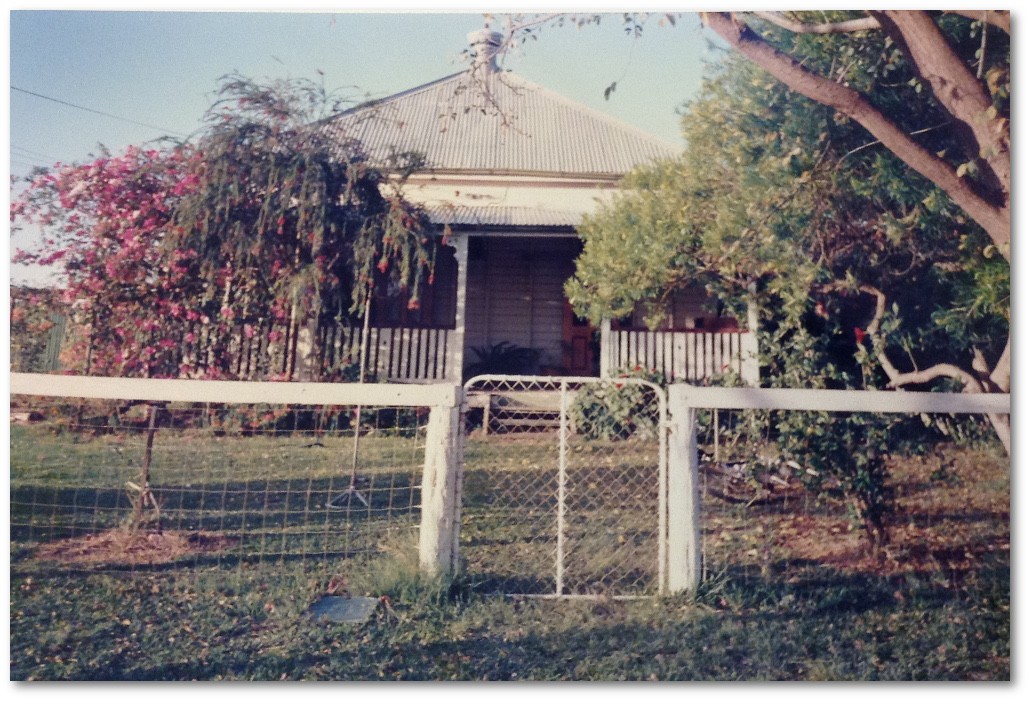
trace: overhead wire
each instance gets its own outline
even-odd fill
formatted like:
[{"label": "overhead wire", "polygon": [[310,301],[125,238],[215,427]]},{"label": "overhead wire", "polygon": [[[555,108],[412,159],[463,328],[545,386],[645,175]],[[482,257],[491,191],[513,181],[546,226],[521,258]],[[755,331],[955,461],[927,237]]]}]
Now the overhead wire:
[{"label": "overhead wire", "polygon": [[18,87],[12,85],[10,90],[15,91],[67,106],[121,121],[152,129],[154,129],[176,136],[186,137],[187,135],[181,132],[123,117],[117,115],[87,107]]}]

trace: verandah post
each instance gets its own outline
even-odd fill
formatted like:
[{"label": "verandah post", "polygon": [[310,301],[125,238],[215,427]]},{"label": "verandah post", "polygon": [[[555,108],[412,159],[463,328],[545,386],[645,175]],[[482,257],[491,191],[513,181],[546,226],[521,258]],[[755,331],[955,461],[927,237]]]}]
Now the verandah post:
[{"label": "verandah post", "polygon": [[468,233],[453,233],[448,244],[454,248],[457,265],[457,278],[454,333],[450,335],[446,350],[446,378],[440,378],[458,383],[462,381],[466,323],[467,285],[468,275]]},{"label": "verandah post", "polygon": [[612,344],[615,338],[613,334],[612,326],[612,322],[610,318],[605,318],[600,325],[600,348],[599,373],[601,378],[607,378],[611,376],[612,366],[612,358],[614,354],[614,350]]},{"label": "verandah post", "polygon": [[425,455],[421,489],[422,499],[419,535],[419,561],[421,570],[430,574],[453,575],[458,569],[458,530],[460,525],[461,473],[462,466],[460,424],[461,387],[456,385],[450,403],[431,407],[427,428]]},{"label": "verandah post", "polygon": [[688,385],[671,385],[669,389],[669,405],[671,428],[669,435],[668,484],[668,591],[672,594],[685,592],[695,595],[700,583],[701,571],[700,488],[697,442],[697,409],[690,405]]}]

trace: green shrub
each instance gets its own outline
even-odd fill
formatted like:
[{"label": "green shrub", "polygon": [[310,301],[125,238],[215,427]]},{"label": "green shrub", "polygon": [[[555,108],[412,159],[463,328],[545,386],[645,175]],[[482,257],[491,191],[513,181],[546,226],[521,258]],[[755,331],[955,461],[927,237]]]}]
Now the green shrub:
[{"label": "green shrub", "polygon": [[476,356],[476,360],[468,365],[464,372],[466,379],[480,375],[504,375],[527,374],[536,372],[540,356],[540,351],[536,349],[523,347],[509,342],[501,342],[493,345],[472,348],[472,353]]},{"label": "green shrub", "polygon": [[618,382],[620,378],[642,379],[660,386],[664,385],[664,377],[657,370],[645,370],[639,366],[621,373],[609,383],[589,384],[578,390],[569,410],[569,415],[577,433],[594,440],[621,440],[636,436],[641,437],[652,437],[656,435],[660,422],[658,402],[652,387],[635,383]]}]

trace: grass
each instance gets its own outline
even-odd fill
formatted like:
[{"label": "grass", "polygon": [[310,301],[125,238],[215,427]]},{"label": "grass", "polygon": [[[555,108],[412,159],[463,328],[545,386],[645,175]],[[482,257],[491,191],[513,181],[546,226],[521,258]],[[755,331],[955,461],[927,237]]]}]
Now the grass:
[{"label": "grass", "polygon": [[252,679],[375,680],[513,679],[806,680],[1008,679],[1009,673],[1008,569],[1002,558],[982,565],[959,589],[943,589],[930,578],[818,577],[789,584],[771,580],[740,587],[730,582],[703,594],[698,603],[679,598],[630,601],[516,600],[479,596],[458,585],[394,588],[390,608],[381,608],[371,621],[359,627],[315,623],[304,613],[319,592],[317,582],[280,576],[266,580],[259,574],[232,576],[210,573],[188,576],[145,574],[126,579],[105,575],[49,579],[18,577],[13,582],[11,673],[13,679]]},{"label": "grass", "polygon": [[[333,679],[740,680],[1004,680],[1010,678],[1009,468],[1007,459],[988,450],[942,449],[927,457],[896,461],[891,468],[899,505],[886,558],[874,561],[863,554],[860,534],[841,507],[802,496],[747,507],[706,499],[705,542],[707,577],[696,600],[669,596],[616,601],[607,595],[617,586],[639,594],[654,590],[652,453],[640,444],[573,443],[568,489],[571,585],[602,594],[594,600],[496,596],[500,584],[508,591],[553,591],[555,545],[553,443],[544,437],[470,442],[461,548],[466,568],[454,582],[419,574],[412,528],[381,528],[380,513],[358,515],[378,530],[360,552],[310,558],[274,548],[261,558],[201,559],[160,567],[74,571],[33,561],[26,541],[12,540],[11,601],[11,679],[23,680]],[[314,514],[307,484],[326,489],[350,443],[305,449],[308,438],[255,437],[173,444],[154,463],[161,480],[205,493],[222,491],[228,479],[252,493],[287,492],[284,502]],[[12,494],[33,493],[36,508],[66,499],[93,506],[100,491],[114,488],[137,464],[132,450],[113,451],[117,436],[82,440],[50,435],[36,427],[12,427]],[[332,581],[345,583],[351,594],[383,597],[374,618],[359,627],[315,622],[306,612]],[[368,441],[366,476],[396,485],[398,456],[417,453],[408,440]],[[266,542],[302,525],[282,520],[253,527]],[[605,569],[618,573],[602,582],[595,573]],[[13,527],[13,540],[29,534]]]}]

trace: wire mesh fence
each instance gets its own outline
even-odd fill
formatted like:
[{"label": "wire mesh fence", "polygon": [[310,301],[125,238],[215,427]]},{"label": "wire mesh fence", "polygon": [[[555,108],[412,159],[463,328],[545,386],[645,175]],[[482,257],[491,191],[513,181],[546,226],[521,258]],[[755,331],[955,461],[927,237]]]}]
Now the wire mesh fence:
[{"label": "wire mesh fence", "polygon": [[414,543],[418,527],[427,409],[418,408],[244,404],[145,403],[127,401],[50,398],[12,396],[10,468],[11,564],[21,570],[77,570],[113,572],[210,566],[222,568],[264,568],[273,573],[284,563],[331,569],[342,560],[378,556],[390,539]]},{"label": "wire mesh fence", "polygon": [[[232,404],[48,398],[12,395],[10,463],[10,546],[12,570],[114,572],[197,569],[336,572],[340,564],[405,549],[415,554],[423,512],[423,470],[427,462],[428,408],[256,402]],[[477,378],[466,391],[464,466],[456,491],[461,508],[459,553],[465,578],[480,591],[557,596],[595,595],[646,596],[661,593],[668,586],[673,537],[670,477],[686,466],[667,463],[665,391],[644,381],[571,378]],[[917,451],[887,456],[884,491],[893,500],[883,528],[890,538],[873,558],[859,505],[831,461],[820,466],[784,449],[777,433],[786,413],[799,426],[827,427],[802,411],[728,410],[697,411],[701,501],[700,530],[704,582],[790,579],[828,567],[841,571],[929,566],[955,571],[1008,548],[1008,465],[1006,457],[929,441]],[[447,522],[450,506],[441,506],[441,523]],[[870,422],[851,412],[855,425]]]},{"label": "wire mesh fence", "polygon": [[[985,418],[914,414],[889,420],[864,413],[711,409],[698,411],[698,434],[702,584],[709,592],[722,586],[756,586],[764,590],[787,585],[803,591],[805,582],[844,582],[850,577],[869,575],[934,574],[946,588],[975,568],[1007,563],[1009,540],[1009,464],[1000,447],[990,441]],[[825,441],[837,444],[836,453],[822,445],[823,458],[802,453],[785,433],[799,428],[803,436],[822,434]],[[888,440],[879,429],[889,423],[896,435]],[[945,427],[945,431],[922,430],[931,425]],[[868,453],[876,456],[875,464],[863,461]]]},{"label": "wire mesh fence", "polygon": [[637,596],[657,594],[661,590],[663,565],[664,397],[659,387],[638,381],[610,381],[594,379],[477,377],[466,384],[467,399],[461,554],[467,575],[481,590],[516,594],[566,596],[587,595]]}]

